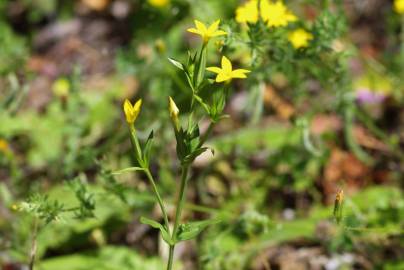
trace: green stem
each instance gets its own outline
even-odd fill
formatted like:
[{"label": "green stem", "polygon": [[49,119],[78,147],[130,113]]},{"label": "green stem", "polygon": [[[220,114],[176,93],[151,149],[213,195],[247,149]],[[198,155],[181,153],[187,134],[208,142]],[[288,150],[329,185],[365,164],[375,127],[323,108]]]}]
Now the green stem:
[{"label": "green stem", "polygon": [[150,168],[145,168],[144,171],[151,184],[156,197],[159,205],[162,212],[166,228],[168,233],[170,233],[170,229],[169,225],[168,216],[167,212],[161,197],[158,191],[156,184],[152,175],[149,169]]},{"label": "green stem", "polygon": [[157,186],[151,173],[149,168],[145,166],[145,163],[142,158],[142,152],[140,146],[139,141],[136,135],[136,130],[133,125],[134,124],[130,125],[131,138],[132,144],[135,149],[137,156],[137,158],[138,162],[143,169],[152,187],[163,215],[164,222],[168,233],[170,233],[169,223],[168,219],[168,215],[162,199],[159,192],[158,191]]},{"label": "green stem", "polygon": [[[174,224],[174,228],[172,233],[172,237],[171,237],[174,242],[176,241],[176,234],[177,234],[181,218],[182,211],[184,206],[186,196],[185,192],[187,185],[188,180],[187,177],[189,169],[189,165],[185,165],[182,167],[181,178],[181,185],[178,199],[177,203],[175,219]],[[167,269],[170,270],[172,269],[174,251],[175,247],[175,244],[171,246],[170,247],[169,257]]]},{"label": "green stem", "polygon": [[129,125],[130,131],[131,136],[130,136],[132,144],[135,149],[136,153],[136,157],[139,164],[143,167],[142,155],[141,148],[139,142],[139,141],[136,134],[136,130],[133,124],[131,124]]},{"label": "green stem", "polygon": [[195,95],[193,94],[192,96],[190,108],[190,113],[188,119],[188,126],[187,128],[189,131],[192,127],[191,128],[193,116],[193,110],[195,99]]},{"label": "green stem", "polygon": [[33,232],[32,241],[30,253],[29,270],[34,270],[35,259],[37,251],[37,238],[39,222],[37,217],[35,217],[34,221],[34,225]]},{"label": "green stem", "polygon": [[169,257],[167,266],[167,270],[172,270],[173,260],[174,250],[174,246],[170,246],[169,251]]},{"label": "green stem", "polygon": [[197,148],[202,147],[203,145],[206,141],[210,135],[213,130],[214,126],[215,126],[215,122],[210,122],[210,123],[207,130],[206,131],[203,136],[202,136],[198,145]]}]

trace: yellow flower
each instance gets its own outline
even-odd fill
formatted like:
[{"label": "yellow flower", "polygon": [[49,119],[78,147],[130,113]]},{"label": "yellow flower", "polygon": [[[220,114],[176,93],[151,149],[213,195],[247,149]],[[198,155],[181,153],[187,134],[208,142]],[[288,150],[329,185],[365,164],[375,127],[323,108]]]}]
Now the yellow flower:
[{"label": "yellow flower", "polygon": [[229,59],[224,56],[223,56],[221,60],[221,64],[222,66],[221,68],[217,67],[208,67],[207,70],[212,72],[217,73],[216,82],[220,83],[221,82],[229,82],[234,78],[239,78],[243,79],[247,77],[245,73],[249,73],[251,71],[244,69],[237,69],[233,70],[232,68],[232,64]]},{"label": "yellow flower", "polygon": [[174,101],[170,96],[169,99],[169,113],[173,123],[174,124],[176,129],[178,130],[179,128],[179,121],[178,116],[179,114],[179,110]]},{"label": "yellow flower", "polygon": [[240,23],[247,23],[247,22],[251,23],[255,23],[257,22],[259,17],[258,2],[257,0],[253,0],[246,2],[244,5],[240,6],[236,9],[236,21]]},{"label": "yellow flower", "polygon": [[12,204],[11,207],[12,210],[15,211],[19,211],[20,209],[20,207],[16,204]]},{"label": "yellow flower", "polygon": [[125,114],[126,120],[128,123],[129,124],[133,124],[135,121],[140,111],[142,101],[140,98],[133,106],[131,103],[128,99],[125,99],[123,106],[123,109]]},{"label": "yellow flower", "polygon": [[290,41],[294,48],[298,49],[303,47],[307,47],[310,40],[313,39],[313,35],[310,33],[301,28],[297,29],[288,34],[288,40]]},{"label": "yellow flower", "polygon": [[59,97],[67,97],[69,94],[70,89],[70,85],[69,81],[65,78],[59,78],[53,83],[52,88],[54,95],[58,96]]},{"label": "yellow flower", "polygon": [[260,6],[262,19],[266,22],[269,27],[276,27],[285,26],[290,22],[296,21],[297,17],[289,10],[287,8],[283,3],[282,1],[278,1],[274,3],[271,1],[265,0],[261,0],[261,4]]},{"label": "yellow flower", "polygon": [[394,3],[394,9],[397,13],[402,14],[404,14],[404,0],[395,0]]},{"label": "yellow flower", "polygon": [[197,20],[194,20],[194,21],[196,28],[191,28],[187,29],[187,31],[201,36],[205,45],[210,39],[210,38],[228,34],[224,31],[220,30],[218,30],[219,23],[220,25],[220,20],[217,20],[208,27],[207,27],[201,22]]},{"label": "yellow flower", "polygon": [[148,3],[153,6],[157,8],[163,8],[169,5],[170,4],[170,0],[148,0]]},{"label": "yellow flower", "polygon": [[10,148],[8,142],[6,140],[2,139],[0,139],[0,152],[6,153],[9,152]]}]

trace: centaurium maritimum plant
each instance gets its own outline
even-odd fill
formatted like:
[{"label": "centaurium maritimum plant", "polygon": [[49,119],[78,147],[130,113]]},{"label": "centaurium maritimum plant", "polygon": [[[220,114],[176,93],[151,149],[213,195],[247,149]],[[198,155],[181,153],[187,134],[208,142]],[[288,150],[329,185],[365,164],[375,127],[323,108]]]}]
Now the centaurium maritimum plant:
[{"label": "centaurium maritimum plant", "polygon": [[[200,232],[208,226],[220,221],[216,219],[181,223],[182,211],[185,203],[187,186],[189,180],[188,176],[191,165],[197,156],[209,149],[204,145],[217,122],[225,116],[223,112],[232,79],[244,79],[249,70],[243,69],[233,69],[232,64],[228,58],[223,56],[221,62],[221,67],[206,67],[207,46],[210,40],[215,37],[226,35],[225,31],[219,29],[220,19],[208,26],[199,21],[195,20],[195,27],[187,31],[202,36],[202,46],[195,54],[189,53],[188,62],[184,64],[172,59],[168,60],[183,72],[187,80],[191,95],[190,108],[190,113],[185,125],[180,121],[180,110],[172,98],[168,96],[168,109],[177,143],[176,152],[181,165],[181,179],[172,228],[164,201],[160,194],[155,180],[149,168],[150,152],[153,136],[153,131],[142,146],[137,137],[135,122],[140,112],[142,102],[140,98],[133,106],[128,99],[124,101],[123,108],[129,129],[131,141],[135,156],[139,165],[125,170],[126,171],[142,171],[148,179],[163,216],[163,224],[145,217],[141,217],[141,222],[160,230],[162,238],[169,246],[169,256],[167,264],[167,270],[171,270],[173,266],[173,260],[174,250],[177,243],[195,238]],[[203,108],[204,116],[210,118],[210,124],[204,134],[200,134],[196,113],[197,107]],[[208,89],[210,97],[202,98],[199,94],[202,89],[207,88],[216,82],[220,86],[213,90]],[[209,79],[204,75],[206,70],[217,73],[216,80]]]}]

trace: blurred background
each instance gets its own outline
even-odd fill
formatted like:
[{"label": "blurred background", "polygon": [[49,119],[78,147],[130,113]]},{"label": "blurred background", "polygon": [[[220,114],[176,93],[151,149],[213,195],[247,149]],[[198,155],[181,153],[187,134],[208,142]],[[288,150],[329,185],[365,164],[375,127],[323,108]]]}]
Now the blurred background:
[{"label": "blurred background", "polygon": [[[134,161],[122,108],[122,100],[143,98],[143,108],[136,123],[141,141],[145,140],[152,129],[155,135],[151,166],[172,218],[179,183],[174,138],[167,110],[167,96],[173,96],[185,118],[191,96],[184,77],[166,58],[186,61],[188,50],[194,51],[201,45],[198,37],[186,31],[196,18],[208,24],[221,18],[221,28],[229,34],[209,44],[208,66],[218,66],[222,54],[227,55],[236,67],[252,70],[247,80],[235,81],[225,111],[231,116],[217,125],[208,143],[215,151],[214,155],[204,154],[197,159],[192,169],[185,219],[196,220],[219,215],[223,221],[209,228],[194,241],[183,242],[176,249],[177,269],[204,269],[211,270],[244,269],[403,269],[404,240],[404,175],[404,1],[371,0],[353,1],[328,1],[300,0],[283,2],[300,19],[283,28],[270,29],[262,25],[248,25],[236,16],[247,2],[236,0],[1,0],[0,5],[0,267],[5,270],[27,269],[35,218],[25,211],[19,211],[21,205],[36,213],[46,213],[43,227],[37,234],[37,269],[49,270],[120,269],[163,269],[167,252],[158,231],[138,222],[141,215],[162,219],[143,174],[130,173],[114,176],[109,172],[132,166]],[[288,32],[303,27],[313,35],[306,48],[295,48],[288,40]],[[332,219],[334,198],[340,189],[344,190],[344,223],[338,226]],[[202,119],[201,128],[206,129],[208,122]]]}]

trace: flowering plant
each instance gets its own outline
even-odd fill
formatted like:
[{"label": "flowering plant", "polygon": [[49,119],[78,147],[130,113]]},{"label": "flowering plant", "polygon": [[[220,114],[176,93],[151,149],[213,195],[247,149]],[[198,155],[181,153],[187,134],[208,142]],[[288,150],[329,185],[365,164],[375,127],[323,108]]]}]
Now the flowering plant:
[{"label": "flowering plant", "polygon": [[[191,96],[190,113],[185,126],[180,119],[180,110],[172,98],[168,96],[168,108],[177,144],[176,150],[181,169],[181,180],[173,227],[171,225],[165,202],[160,194],[155,180],[150,170],[150,151],[152,146],[153,130],[142,147],[136,132],[135,122],[141,110],[142,100],[140,99],[133,105],[126,99],[123,105],[123,109],[130,132],[131,141],[138,166],[124,169],[126,171],[141,171],[145,173],[151,185],[162,214],[164,222],[162,224],[146,217],[141,217],[141,222],[160,230],[162,238],[169,245],[169,256],[167,266],[168,270],[172,269],[173,263],[174,248],[178,242],[194,238],[208,226],[220,222],[218,218],[199,221],[181,223],[182,211],[185,203],[187,186],[189,179],[189,173],[191,165],[198,156],[209,149],[205,143],[217,122],[225,116],[223,112],[231,83],[232,79],[244,79],[250,71],[245,69],[233,69],[232,63],[226,56],[222,56],[221,67],[206,67],[207,47],[210,40],[215,37],[226,35],[225,31],[219,29],[220,19],[208,26],[195,19],[195,28],[189,28],[187,31],[201,36],[203,42],[201,48],[194,54],[190,53],[186,64],[170,58],[169,61],[176,67],[182,71],[187,80]],[[210,120],[210,124],[205,133],[201,134],[197,118],[194,113],[199,105],[203,110],[205,114]],[[205,97],[200,97],[200,92],[216,82],[220,84],[219,89],[212,91]],[[206,75],[205,70],[218,74],[215,80],[209,79]]]}]

